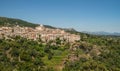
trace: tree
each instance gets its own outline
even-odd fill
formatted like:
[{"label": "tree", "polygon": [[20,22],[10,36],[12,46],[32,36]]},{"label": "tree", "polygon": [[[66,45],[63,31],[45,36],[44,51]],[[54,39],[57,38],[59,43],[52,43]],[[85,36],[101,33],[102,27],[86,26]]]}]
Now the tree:
[{"label": "tree", "polygon": [[51,53],[50,51],[48,55],[48,60],[51,60],[53,55],[52,51]]}]

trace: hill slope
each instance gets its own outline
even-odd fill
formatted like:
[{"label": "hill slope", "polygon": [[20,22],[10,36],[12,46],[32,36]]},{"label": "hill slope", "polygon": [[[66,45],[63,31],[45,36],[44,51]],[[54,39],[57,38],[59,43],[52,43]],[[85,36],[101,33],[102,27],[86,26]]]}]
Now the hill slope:
[{"label": "hill slope", "polygon": [[[13,26],[17,25],[26,27],[30,27],[35,28],[33,27],[39,26],[39,24],[31,23],[20,19],[10,18],[4,17],[0,17],[0,26]],[[48,25],[43,25],[47,28],[51,28],[54,29],[56,28]]]},{"label": "hill slope", "polygon": [[34,27],[38,26],[38,24],[34,24],[23,20],[11,18],[4,17],[0,17],[0,26],[15,26],[16,25],[28,27]]}]

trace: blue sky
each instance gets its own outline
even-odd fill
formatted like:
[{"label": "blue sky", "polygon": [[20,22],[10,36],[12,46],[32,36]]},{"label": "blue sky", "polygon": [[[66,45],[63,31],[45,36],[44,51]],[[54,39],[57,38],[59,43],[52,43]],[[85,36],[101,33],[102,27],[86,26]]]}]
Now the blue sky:
[{"label": "blue sky", "polygon": [[57,27],[68,28],[74,28],[79,31],[98,31],[115,32],[120,32],[120,0],[0,0],[0,16],[16,18],[22,19],[31,22],[36,23],[49,25]]}]

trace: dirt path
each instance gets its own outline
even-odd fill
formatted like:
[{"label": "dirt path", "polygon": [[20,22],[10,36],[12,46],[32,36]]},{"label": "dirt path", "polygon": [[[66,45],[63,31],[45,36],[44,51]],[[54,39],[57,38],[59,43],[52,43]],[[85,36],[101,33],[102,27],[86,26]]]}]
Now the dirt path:
[{"label": "dirt path", "polygon": [[56,71],[62,71],[63,67],[64,69],[65,63],[64,65],[65,61],[66,63],[67,57],[65,57],[60,64],[59,64],[55,67],[56,69]]},{"label": "dirt path", "polygon": [[67,55],[67,56],[63,58],[60,64],[59,64],[55,67],[56,71],[62,71],[63,67],[64,69],[65,63],[68,59],[69,61],[68,57],[73,54],[75,53],[72,51]]}]

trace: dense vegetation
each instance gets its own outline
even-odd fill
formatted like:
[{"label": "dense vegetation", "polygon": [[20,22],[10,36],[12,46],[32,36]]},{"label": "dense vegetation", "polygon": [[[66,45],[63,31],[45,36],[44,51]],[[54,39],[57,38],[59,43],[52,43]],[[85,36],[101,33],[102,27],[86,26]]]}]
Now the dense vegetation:
[{"label": "dense vegetation", "polygon": [[43,50],[44,49],[40,47],[42,46],[36,43],[38,42],[28,40],[24,38],[16,37],[12,40],[10,39],[6,40],[4,39],[0,39],[0,71],[11,71],[13,70],[26,71],[40,70],[44,65],[43,61],[41,59],[44,55]]},{"label": "dense vegetation", "polygon": [[58,44],[56,45],[52,45],[52,42],[54,41],[51,41],[46,44],[42,42],[41,43],[39,39],[38,41],[28,40],[28,39],[17,36],[15,37],[10,38],[12,39],[0,39],[0,71],[14,71],[12,70],[19,71],[52,71],[55,66],[61,62],[62,58],[63,58],[67,55],[68,51],[68,48],[69,44],[67,43],[61,44],[59,39],[56,39],[56,43],[55,41],[53,42]]},{"label": "dense vegetation", "polygon": [[[86,55],[87,57],[83,57],[79,58],[80,59],[74,62],[70,62],[70,60],[65,66],[63,70],[64,71],[120,71],[120,50],[119,52],[120,48],[120,37],[108,36],[99,36],[84,34],[82,32],[81,37],[81,42],[85,42],[86,44],[85,44],[81,47],[84,47],[88,48],[84,50],[90,49],[90,45],[96,45],[96,48],[99,48],[100,54],[98,55],[97,56],[95,51],[92,51],[92,55],[91,52],[88,51],[87,53],[85,53]],[[90,55],[90,57],[88,56],[87,56],[88,52]],[[90,44],[87,44],[88,42]]]},{"label": "dense vegetation", "polygon": [[[0,39],[0,71],[13,71],[11,70],[20,71],[120,71],[120,50],[120,37],[102,36],[97,36],[85,34],[81,34],[81,41],[78,41],[75,43],[70,44],[64,40],[65,41],[62,41],[58,38],[54,41],[47,42],[47,44],[39,40],[37,41],[29,40],[18,36],[14,37],[11,38],[13,39]],[[77,49],[74,49],[75,48]]]}]

